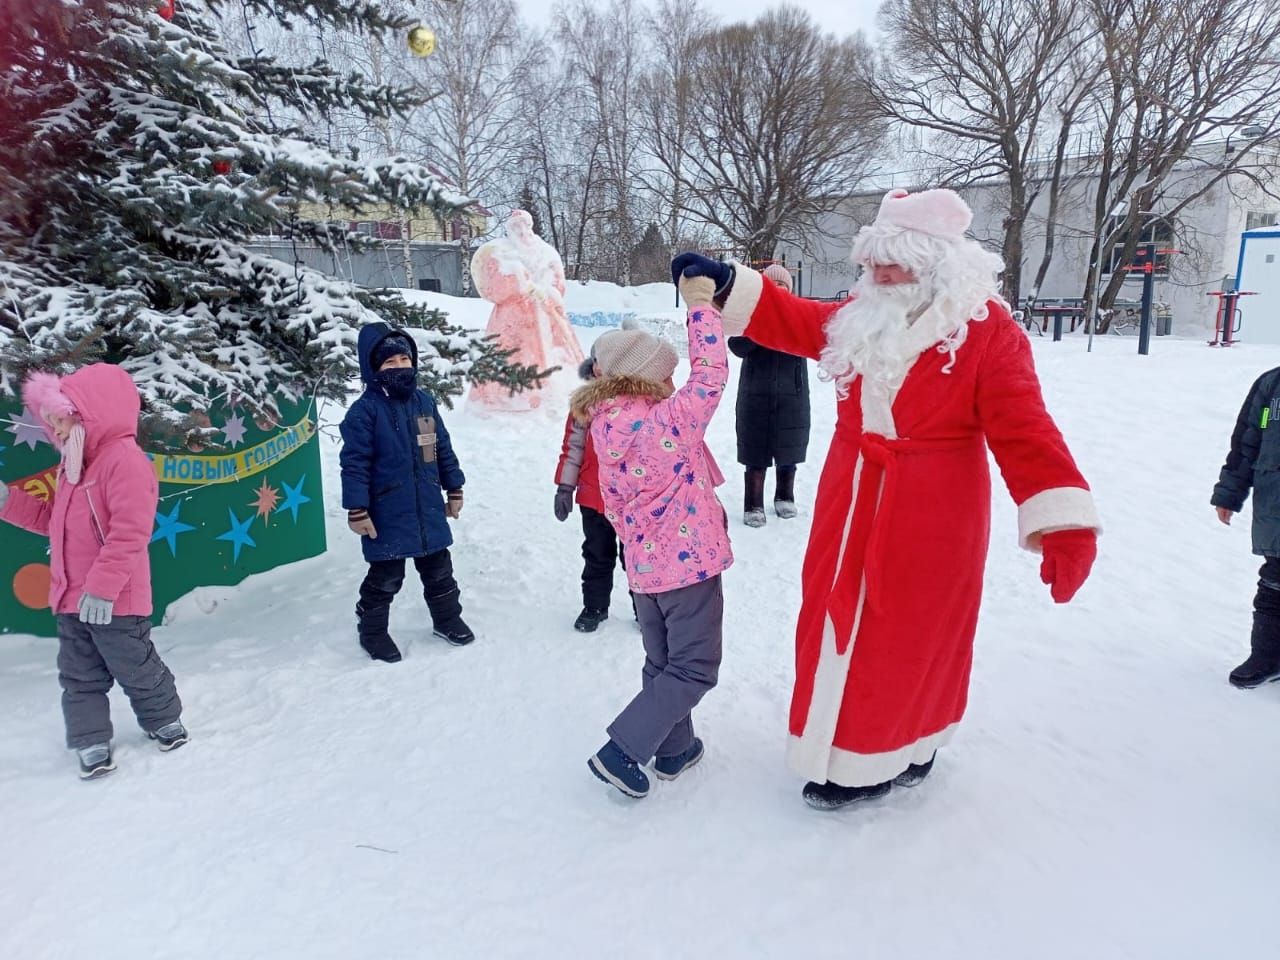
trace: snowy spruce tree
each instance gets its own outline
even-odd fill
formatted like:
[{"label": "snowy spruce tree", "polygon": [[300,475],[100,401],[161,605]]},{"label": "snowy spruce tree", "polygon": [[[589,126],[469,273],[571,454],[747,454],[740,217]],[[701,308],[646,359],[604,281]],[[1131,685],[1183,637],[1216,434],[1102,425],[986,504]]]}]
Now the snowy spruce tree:
[{"label": "snowy spruce tree", "polygon": [[302,218],[306,210],[433,210],[447,217],[466,202],[417,162],[334,153],[302,128],[319,129],[330,110],[355,111],[375,120],[396,117],[414,102],[415,92],[365,83],[358,75],[342,76],[321,60],[296,69],[266,55],[233,56],[219,39],[219,16],[272,17],[291,30],[362,31],[402,46],[409,24],[361,0],[0,0],[0,392],[11,394],[32,368],[66,370],[101,358],[124,364],[140,386],[151,415],[176,436],[191,422],[184,413],[230,399],[272,416],[276,394],[341,397],[358,369],[355,347],[359,327],[375,319],[424,329],[436,355],[423,357],[423,385],[444,398],[461,393],[465,379],[497,381],[516,389],[536,379],[536,370],[511,365],[496,344],[450,324],[442,313],[408,305],[395,291],[371,291],[306,267],[249,252],[250,237],[269,235],[318,244],[331,253],[375,242],[346,232],[346,226]]}]

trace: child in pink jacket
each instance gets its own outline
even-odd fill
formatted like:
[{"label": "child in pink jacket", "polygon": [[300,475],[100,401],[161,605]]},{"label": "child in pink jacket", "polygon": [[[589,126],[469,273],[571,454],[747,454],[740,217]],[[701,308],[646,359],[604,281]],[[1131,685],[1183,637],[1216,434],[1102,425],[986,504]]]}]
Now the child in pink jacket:
[{"label": "child in pink jacket", "polygon": [[708,423],[720,403],[729,371],[719,312],[712,305],[713,283],[702,278],[681,285],[689,306],[688,331],[691,375],[677,392],[671,379],[678,359],[672,346],[640,330],[617,330],[600,336],[594,348],[602,376],[573,394],[573,414],[589,425],[597,456],[605,514],[623,542],[629,584],[633,592],[645,650],[642,690],[608,728],[609,742],[588,761],[593,774],[631,797],[647,796],[650,782],[641,767],[653,757],[656,776],[671,781],[702,758],[704,744],[692,733],[691,710],[716,683],[721,656],[723,600],[720,575],[732,562],[725,512],[713,489],[724,481],[703,439]]},{"label": "child in pink jacket", "polygon": [[157,507],[157,479],[151,463],[135,439],[141,398],[129,375],[117,365],[92,364],[64,378],[37,372],[23,385],[24,404],[40,416],[53,443],[63,452],[55,492],[49,503],[0,484],[0,519],[50,539],[50,604],[57,620],[59,640],[58,668],[68,748],[78,750],[81,778],[95,779],[113,771],[108,691],[116,680],[128,696],[141,728],[166,752],[187,741],[174,679],[150,640],[152,602],[148,551]]}]

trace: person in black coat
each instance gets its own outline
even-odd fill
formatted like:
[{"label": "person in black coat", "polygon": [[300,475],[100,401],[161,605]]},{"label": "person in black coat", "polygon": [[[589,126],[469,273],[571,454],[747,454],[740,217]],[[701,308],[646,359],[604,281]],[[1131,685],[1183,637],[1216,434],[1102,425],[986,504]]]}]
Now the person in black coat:
[{"label": "person in black coat", "polygon": [[363,554],[369,565],[356,610],[360,644],[373,659],[396,663],[402,656],[388,632],[390,605],[404,582],[406,559],[412,558],[421,580],[435,635],[455,645],[469,644],[475,636],[462,619],[459,587],[455,580],[449,549],[453,539],[448,522],[461,514],[465,479],[434,397],[417,386],[418,349],[408,332],[375,322],[361,329],[358,346],[364,392],[350,408],[340,427],[344,444],[340,456],[343,506],[348,510],[348,526],[362,537]]},{"label": "person in black coat", "polygon": [[1238,513],[1252,490],[1253,498],[1252,547],[1254,553],[1264,558],[1255,596],[1250,656],[1230,673],[1229,681],[1239,688],[1252,688],[1280,678],[1280,422],[1280,367],[1266,372],[1251,387],[1239,415],[1232,436],[1230,449],[1211,498],[1220,522],[1229,525],[1234,514]]},{"label": "person in black coat", "polygon": [[[796,517],[794,486],[797,465],[805,460],[810,430],[809,384],[806,359],[758,346],[745,336],[730,337],[727,345],[732,352],[743,360],[739,378],[736,411],[738,460],[745,468],[744,523],[751,528],[765,526],[764,492],[767,469],[776,464],[774,511],[780,519]],[[792,288],[791,274],[781,264],[770,264],[763,272],[764,277],[790,292]]]}]

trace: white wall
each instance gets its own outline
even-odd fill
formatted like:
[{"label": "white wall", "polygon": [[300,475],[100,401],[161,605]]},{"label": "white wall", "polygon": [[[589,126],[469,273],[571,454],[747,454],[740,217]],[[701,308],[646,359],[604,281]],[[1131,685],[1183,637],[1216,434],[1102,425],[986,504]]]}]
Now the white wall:
[{"label": "white wall", "polygon": [[1241,329],[1238,335],[1242,341],[1250,343],[1280,344],[1280,230],[1251,234],[1242,238],[1242,253],[1240,275],[1240,290],[1255,291],[1258,295],[1240,297]]},{"label": "white wall", "polygon": [[[1157,279],[1155,297],[1173,307],[1173,333],[1197,337],[1213,331],[1217,301],[1206,293],[1221,289],[1224,277],[1234,275],[1245,214],[1264,200],[1243,176],[1215,184],[1188,205],[1175,220],[1175,246],[1184,252],[1173,257],[1169,278]],[[851,197],[823,222],[821,230],[798,246],[784,246],[778,251],[791,263],[803,259],[805,269],[804,294],[826,298],[853,286],[857,272],[847,259],[855,230],[874,218],[882,192]],[[1095,181],[1087,175],[1069,180],[1058,210],[1054,255],[1039,294],[1042,298],[1077,298],[1083,295],[1092,240]],[[976,212],[971,234],[998,252],[1001,242],[1005,186],[993,183],[960,191]],[[1026,227],[1022,290],[1029,295],[1044,252],[1048,201],[1044,192],[1035,199]],[[1219,170],[1210,156],[1190,163],[1170,180],[1166,191],[1169,205],[1200,190]],[[1119,298],[1137,302],[1141,296],[1141,276],[1126,279]]]}]

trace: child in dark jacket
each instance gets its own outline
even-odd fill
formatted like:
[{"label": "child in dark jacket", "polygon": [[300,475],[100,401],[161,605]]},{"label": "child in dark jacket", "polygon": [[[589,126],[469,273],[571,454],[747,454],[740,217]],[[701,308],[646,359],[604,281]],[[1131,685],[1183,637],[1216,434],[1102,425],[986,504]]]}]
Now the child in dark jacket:
[{"label": "child in dark jacket", "polygon": [[453,542],[447,519],[456,519],[462,510],[464,477],[434,398],[417,386],[417,347],[407,332],[376,322],[361,329],[358,344],[364,392],[351,407],[340,427],[344,443],[340,457],[343,505],[348,511],[348,527],[362,537],[363,554],[369,565],[356,609],[360,646],[375,660],[398,663],[402,655],[388,632],[390,605],[404,582],[406,559],[412,558],[421,579],[435,635],[455,645],[469,644],[475,636],[461,618],[460,590],[454,578],[449,546]]},{"label": "child in dark jacket", "polygon": [[1238,688],[1252,688],[1280,678],[1280,423],[1280,367],[1266,372],[1253,384],[1245,400],[1232,435],[1230,449],[1211,498],[1220,522],[1229,525],[1233,515],[1240,511],[1251,490],[1254,498],[1252,534],[1253,553],[1264,558],[1254,602],[1251,653],[1247,659],[1230,673],[1228,681]]},{"label": "child in dark jacket", "polygon": [[[582,548],[584,564],[582,579],[583,608],[574,624],[574,630],[593,633],[608,616],[613,586],[614,571],[623,553],[615,530],[604,514],[604,505],[599,486],[598,463],[588,426],[576,420],[571,411],[567,418],[562,448],[555,475],[556,489],[554,508],[556,518],[563,522],[569,517],[575,498],[581,512],[584,538]],[[579,366],[579,376],[586,382],[600,376],[594,353]]]}]

